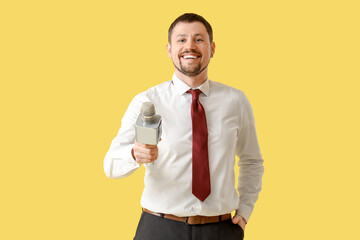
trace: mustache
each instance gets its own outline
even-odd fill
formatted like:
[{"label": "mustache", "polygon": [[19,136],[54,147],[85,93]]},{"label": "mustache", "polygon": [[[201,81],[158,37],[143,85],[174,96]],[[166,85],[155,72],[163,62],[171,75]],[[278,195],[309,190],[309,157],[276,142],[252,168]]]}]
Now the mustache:
[{"label": "mustache", "polygon": [[196,54],[200,56],[201,56],[201,54],[194,50],[187,50],[182,52],[178,55],[181,56],[182,55],[191,53]]}]

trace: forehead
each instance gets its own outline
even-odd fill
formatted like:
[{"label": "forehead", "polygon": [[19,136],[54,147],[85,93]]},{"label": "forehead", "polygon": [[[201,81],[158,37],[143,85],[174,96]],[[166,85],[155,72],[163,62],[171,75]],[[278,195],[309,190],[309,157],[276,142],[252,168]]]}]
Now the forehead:
[{"label": "forehead", "polygon": [[185,22],[178,22],[180,23],[176,24],[172,31],[172,35],[171,38],[175,38],[179,36],[184,36],[200,35],[198,34],[204,35],[204,37],[210,38],[205,27],[201,22],[193,22],[189,23]]}]

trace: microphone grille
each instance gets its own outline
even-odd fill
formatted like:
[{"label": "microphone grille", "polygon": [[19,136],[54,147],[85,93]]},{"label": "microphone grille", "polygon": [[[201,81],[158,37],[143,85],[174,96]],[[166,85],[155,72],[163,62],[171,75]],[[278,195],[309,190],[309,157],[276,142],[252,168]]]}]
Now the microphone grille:
[{"label": "microphone grille", "polygon": [[141,107],[141,114],[145,119],[146,121],[147,119],[151,121],[156,112],[155,109],[154,105],[150,102],[144,102]]}]

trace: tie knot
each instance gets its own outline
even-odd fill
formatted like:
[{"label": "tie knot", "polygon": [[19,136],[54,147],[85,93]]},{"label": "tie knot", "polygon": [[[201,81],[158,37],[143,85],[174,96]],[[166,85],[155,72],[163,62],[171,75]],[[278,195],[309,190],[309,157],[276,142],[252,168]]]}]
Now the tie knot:
[{"label": "tie knot", "polygon": [[186,92],[189,93],[193,94],[192,95],[193,100],[198,100],[199,96],[201,92],[201,90],[199,89],[190,89]]}]

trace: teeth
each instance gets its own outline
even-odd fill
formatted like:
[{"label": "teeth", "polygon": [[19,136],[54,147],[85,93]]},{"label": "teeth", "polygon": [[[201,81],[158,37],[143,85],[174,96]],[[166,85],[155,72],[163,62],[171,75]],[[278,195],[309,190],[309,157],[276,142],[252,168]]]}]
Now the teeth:
[{"label": "teeth", "polygon": [[191,55],[187,55],[183,57],[186,59],[196,59],[196,57]]}]

